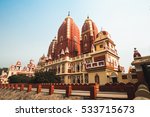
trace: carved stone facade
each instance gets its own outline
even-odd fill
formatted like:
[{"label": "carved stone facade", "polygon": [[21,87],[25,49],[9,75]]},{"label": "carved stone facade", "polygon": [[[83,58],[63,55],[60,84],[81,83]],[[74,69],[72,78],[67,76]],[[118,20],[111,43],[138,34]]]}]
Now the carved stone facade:
[{"label": "carved stone facade", "polygon": [[14,75],[23,74],[27,75],[28,76],[34,76],[35,68],[36,67],[34,63],[33,64],[33,60],[30,60],[29,64],[26,64],[28,65],[22,68],[22,64],[21,61],[16,61],[18,62],[14,65],[11,65],[8,71],[8,75],[7,78],[10,76]]}]

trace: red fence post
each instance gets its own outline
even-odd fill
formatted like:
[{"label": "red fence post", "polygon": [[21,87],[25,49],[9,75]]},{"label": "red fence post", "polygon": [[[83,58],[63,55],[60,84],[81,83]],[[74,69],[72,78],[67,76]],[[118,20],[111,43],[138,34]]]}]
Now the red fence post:
[{"label": "red fence post", "polygon": [[7,84],[7,89],[11,88],[10,87],[10,84]]},{"label": "red fence post", "polygon": [[52,95],[54,92],[54,85],[50,85],[49,90],[49,95]]},{"label": "red fence post", "polygon": [[2,90],[4,88],[4,84],[2,84]]},{"label": "red fence post", "polygon": [[96,85],[92,85],[91,87],[90,85],[90,98],[92,99],[96,99],[97,93],[97,89]]},{"label": "red fence post", "polygon": [[131,100],[135,98],[135,87],[132,85],[127,85],[126,88],[127,93],[129,101],[130,100]]},{"label": "red fence post", "polygon": [[42,85],[40,84],[38,84],[37,89],[37,94],[41,92],[42,89]]},{"label": "red fence post", "polygon": [[71,85],[67,85],[66,88],[66,97],[69,97],[71,95],[72,91],[72,86]]},{"label": "red fence post", "polygon": [[13,89],[17,90],[18,88],[18,84],[15,84],[15,88]]},{"label": "red fence post", "polygon": [[28,86],[27,92],[33,91],[32,90],[32,85],[30,83]]},{"label": "red fence post", "polygon": [[24,89],[24,84],[21,84],[20,87],[20,91],[23,91]]},{"label": "red fence post", "polygon": [[14,86],[12,85],[14,84],[10,84],[10,89],[13,89]]},{"label": "red fence post", "polygon": [[3,88],[6,88],[6,84],[4,84]]}]

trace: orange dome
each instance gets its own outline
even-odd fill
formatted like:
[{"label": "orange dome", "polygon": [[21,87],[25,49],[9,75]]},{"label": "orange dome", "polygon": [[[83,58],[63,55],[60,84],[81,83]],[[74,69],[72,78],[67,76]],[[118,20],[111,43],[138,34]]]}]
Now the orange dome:
[{"label": "orange dome", "polygon": [[88,30],[90,32],[90,36],[95,36],[95,39],[98,32],[97,26],[95,24],[91,19],[90,20],[88,16],[84,23],[82,27],[82,34],[86,33]]},{"label": "orange dome", "polygon": [[93,43],[96,38],[96,36],[98,32],[97,26],[95,24],[91,19],[90,20],[88,16],[84,23],[82,27],[82,32],[81,37],[82,35],[81,46],[81,53],[83,54],[91,52],[91,50]]},{"label": "orange dome", "polygon": [[48,51],[48,52],[47,56],[50,57],[51,55],[51,59],[54,60],[55,59],[55,55],[57,42],[56,37],[55,37],[50,44]]},{"label": "orange dome", "polygon": [[[56,57],[57,59],[59,54],[60,55],[61,53],[62,48],[63,50],[67,50],[66,49],[67,46],[69,50],[69,56],[72,57],[76,56],[80,54],[80,34],[79,29],[73,20],[70,16],[67,16],[60,27],[58,31],[58,39],[56,52],[57,54],[56,53]],[[76,51],[77,53],[74,52]]]}]

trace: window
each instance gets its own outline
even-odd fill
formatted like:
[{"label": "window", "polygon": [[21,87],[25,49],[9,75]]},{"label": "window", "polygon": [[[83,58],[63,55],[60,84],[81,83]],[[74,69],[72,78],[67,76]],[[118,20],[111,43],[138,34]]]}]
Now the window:
[{"label": "window", "polygon": [[80,76],[77,76],[77,83],[81,83],[80,80]]},{"label": "window", "polygon": [[64,76],[62,76],[61,79],[61,83],[64,83]]},{"label": "window", "polygon": [[100,48],[103,48],[103,45],[100,45]]},{"label": "window", "polygon": [[80,70],[80,65],[78,63],[76,68],[77,72],[81,71]]},{"label": "window", "polygon": [[73,83],[76,83],[76,79],[74,75],[73,78]]},{"label": "window", "polygon": [[95,83],[99,83],[98,84],[100,83],[99,79],[100,81],[99,76],[97,73],[95,76]]},{"label": "window", "polygon": [[62,73],[66,72],[65,71],[65,66],[66,65],[62,64]]},{"label": "window", "polygon": [[58,66],[58,73],[60,73],[60,66]]},{"label": "window", "polygon": [[88,74],[85,74],[85,83],[86,83],[90,82],[88,80]]},{"label": "window", "polygon": [[87,47],[87,43],[86,44],[85,42],[84,47]]},{"label": "window", "polygon": [[60,42],[63,41],[63,36],[60,36]]},{"label": "window", "polygon": [[87,35],[84,35],[84,41],[88,40],[87,39]]},{"label": "window", "polygon": [[113,45],[111,45],[111,48],[113,48]]},{"label": "window", "polygon": [[112,81],[113,84],[118,83],[117,78],[118,77],[114,77],[113,76]]}]

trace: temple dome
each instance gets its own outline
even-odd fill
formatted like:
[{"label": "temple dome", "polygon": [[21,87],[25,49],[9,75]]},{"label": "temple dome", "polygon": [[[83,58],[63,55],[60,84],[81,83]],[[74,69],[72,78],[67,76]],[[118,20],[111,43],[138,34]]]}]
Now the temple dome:
[{"label": "temple dome", "polygon": [[95,36],[95,38],[98,32],[97,26],[95,24],[88,16],[84,23],[82,27],[82,34],[87,33],[85,32],[90,32],[90,36]]},{"label": "temple dome", "polygon": [[47,57],[50,57],[51,55],[51,59],[54,60],[55,58],[55,53],[57,46],[56,48],[57,44],[57,40],[55,36],[54,38],[50,44],[49,47]]},{"label": "temple dome", "polygon": [[88,16],[84,23],[82,27],[81,39],[80,44],[81,42],[81,54],[84,54],[92,52],[94,50],[91,50],[93,44],[95,39],[96,39],[96,36],[98,32],[97,26],[95,24]]},{"label": "temple dome", "polygon": [[93,42],[97,42],[101,40],[106,39],[106,38],[111,39],[111,37],[109,33],[105,30],[100,31],[97,35],[97,37],[95,41]]},{"label": "temple dome", "polygon": [[[56,55],[62,54],[61,53],[62,49],[65,50],[67,46],[69,50],[69,56],[72,57],[76,56],[80,54],[80,33],[79,29],[73,20],[70,16],[71,15],[68,15],[63,22],[60,27],[58,31],[58,36],[57,41],[58,39],[57,46],[57,51],[56,49],[57,54]],[[77,51],[77,54],[74,52]]]}]

